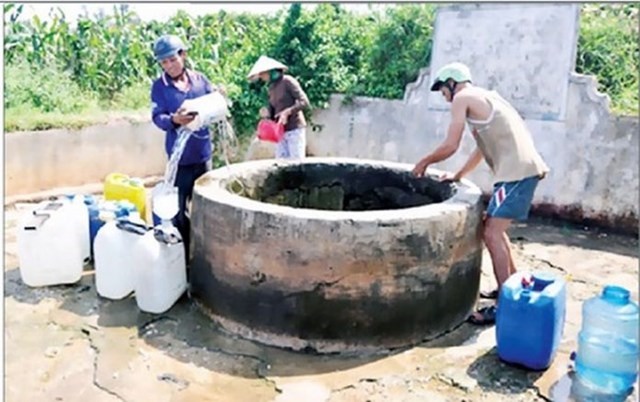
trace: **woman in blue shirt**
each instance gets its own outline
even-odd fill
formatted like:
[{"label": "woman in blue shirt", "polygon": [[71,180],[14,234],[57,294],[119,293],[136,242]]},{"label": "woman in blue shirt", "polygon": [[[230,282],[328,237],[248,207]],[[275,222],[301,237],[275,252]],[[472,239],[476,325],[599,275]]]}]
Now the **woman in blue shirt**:
[{"label": "woman in blue shirt", "polygon": [[[200,97],[216,90],[203,74],[186,68],[186,45],[175,35],[164,35],[157,40],[154,46],[154,55],[163,70],[161,76],[153,82],[151,91],[152,109],[152,119],[155,125],[166,133],[165,142],[165,150],[169,159],[178,135],[177,131],[180,127],[190,123],[195,117],[185,113],[181,106],[186,99],[191,99]],[[187,141],[183,154],[179,161],[175,184],[179,193],[179,212],[174,219],[174,223],[182,235],[186,250],[187,260],[189,253],[190,223],[187,214],[187,205],[193,194],[193,189],[196,179],[206,172],[211,169],[212,149],[212,143],[208,127],[204,127],[198,131],[194,132]]]}]

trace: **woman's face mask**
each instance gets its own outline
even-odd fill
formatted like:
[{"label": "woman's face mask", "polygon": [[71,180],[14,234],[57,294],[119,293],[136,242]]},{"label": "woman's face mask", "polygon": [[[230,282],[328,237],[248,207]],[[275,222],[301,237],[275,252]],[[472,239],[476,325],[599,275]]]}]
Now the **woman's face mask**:
[{"label": "woman's face mask", "polygon": [[269,73],[269,78],[270,82],[273,82],[280,78],[282,75],[282,73],[278,70],[271,70]]}]

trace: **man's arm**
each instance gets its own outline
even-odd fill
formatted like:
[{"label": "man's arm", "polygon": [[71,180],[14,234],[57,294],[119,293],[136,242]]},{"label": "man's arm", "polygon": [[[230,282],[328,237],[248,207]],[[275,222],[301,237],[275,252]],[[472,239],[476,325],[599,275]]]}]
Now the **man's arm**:
[{"label": "man's arm", "polygon": [[157,85],[153,85],[151,93],[152,109],[152,120],[157,127],[164,131],[168,131],[173,128],[177,127],[172,120],[172,116],[171,115],[166,108],[164,103],[164,99]]},{"label": "man's arm", "polygon": [[451,121],[449,125],[447,137],[432,153],[428,155],[419,162],[414,169],[414,174],[418,176],[423,176],[426,169],[429,165],[440,162],[449,158],[458,150],[465,127],[465,121],[467,106],[467,101],[463,98],[456,98],[452,104],[451,111]]},{"label": "man's arm", "polygon": [[216,89],[217,91],[217,87],[214,87],[208,79],[203,75],[201,75],[204,85],[205,93],[208,94],[213,93]]},{"label": "man's arm", "polygon": [[469,173],[475,169],[482,160],[483,156],[479,148],[476,148],[470,156],[465,164],[453,177],[454,182],[460,180]]},{"label": "man's arm", "polygon": [[167,109],[159,86],[153,85],[151,94],[152,106],[152,120],[156,126],[165,132],[178,127],[189,123],[194,120],[194,116],[185,114],[183,108],[179,108],[175,113],[171,114]]}]

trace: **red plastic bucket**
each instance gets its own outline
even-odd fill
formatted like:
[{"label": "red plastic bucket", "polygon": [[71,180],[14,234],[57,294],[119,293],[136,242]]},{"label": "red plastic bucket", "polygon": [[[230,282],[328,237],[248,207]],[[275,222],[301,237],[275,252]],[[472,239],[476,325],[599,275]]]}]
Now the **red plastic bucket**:
[{"label": "red plastic bucket", "polygon": [[259,122],[257,129],[257,135],[260,140],[278,143],[284,135],[284,126],[273,121],[264,119]]}]

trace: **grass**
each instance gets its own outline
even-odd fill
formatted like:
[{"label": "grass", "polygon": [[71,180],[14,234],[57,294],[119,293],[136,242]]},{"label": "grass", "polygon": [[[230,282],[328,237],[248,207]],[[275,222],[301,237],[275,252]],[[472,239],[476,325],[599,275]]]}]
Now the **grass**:
[{"label": "grass", "polygon": [[[622,90],[616,98],[612,100],[610,108],[613,115],[620,116],[624,116],[637,117],[639,114],[639,95],[640,91],[637,81],[635,85],[629,86]],[[600,87],[599,91],[605,91],[606,89]]]},{"label": "grass", "polygon": [[[6,133],[57,128],[78,129],[92,125],[106,123],[116,120],[143,121],[149,118],[149,85],[144,82],[114,95],[112,99],[102,100],[91,92],[80,87],[74,82],[69,74],[65,73],[57,66],[51,66],[41,69],[34,69],[25,60],[7,66],[5,70],[4,129]],[[24,79],[25,72],[29,77],[28,81]]]},{"label": "grass", "polygon": [[50,112],[44,112],[33,108],[25,107],[18,107],[5,110],[4,120],[5,133],[10,133],[24,131],[36,131],[61,128],[76,130],[93,125],[104,124],[115,121],[125,120],[132,122],[142,122],[148,120],[150,112],[147,110],[106,110],[92,109],[82,110],[72,113],[65,113],[56,111]]}]

